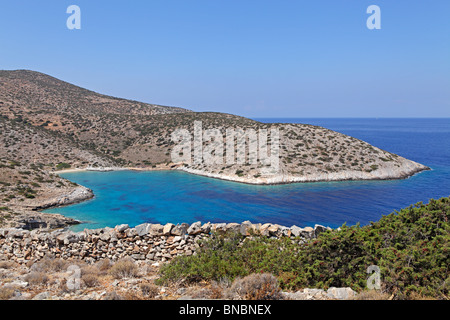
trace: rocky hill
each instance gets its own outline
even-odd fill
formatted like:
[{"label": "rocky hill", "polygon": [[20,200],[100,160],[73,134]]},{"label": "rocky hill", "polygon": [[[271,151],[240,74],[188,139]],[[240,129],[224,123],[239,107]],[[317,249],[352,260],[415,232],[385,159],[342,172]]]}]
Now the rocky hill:
[{"label": "rocky hill", "polygon": [[[320,127],[302,124],[266,124],[235,115],[213,112],[194,112],[186,109],[156,105],[102,95],[34,71],[19,70],[15,71],[0,71],[0,182],[3,186],[0,196],[0,206],[7,207],[9,211],[35,209],[74,192],[76,187],[51,173],[59,169],[92,167],[173,168],[211,177],[248,183],[261,184],[318,181],[404,178],[429,168],[349,136]],[[183,128],[193,138],[181,144],[191,150],[199,147],[213,155],[218,155],[215,161],[195,161],[195,151],[184,161],[173,161],[174,148],[181,145],[173,140],[172,134]],[[268,171],[263,169],[273,169],[272,164],[250,161],[251,143],[265,142],[259,134],[267,129],[267,149],[257,149],[257,155],[276,150],[276,170]],[[232,138],[233,145],[227,149],[227,132],[231,129],[248,133],[244,149],[238,149],[238,137]],[[23,189],[34,189],[36,193],[26,196]],[[196,125],[201,124],[201,136],[195,135]],[[227,154],[237,160],[230,163]],[[81,202],[83,196],[90,197],[87,193],[76,199]],[[42,181],[56,181],[46,185]],[[272,137],[271,130],[279,134]],[[67,189],[58,186],[61,182]],[[240,156],[243,161],[237,161]]]}]

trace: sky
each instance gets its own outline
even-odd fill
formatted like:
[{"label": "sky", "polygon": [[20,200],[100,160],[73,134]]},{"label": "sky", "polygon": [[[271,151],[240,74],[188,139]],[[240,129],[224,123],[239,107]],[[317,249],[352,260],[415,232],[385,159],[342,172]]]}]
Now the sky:
[{"label": "sky", "polygon": [[[375,117],[450,117],[450,1],[446,0],[308,0],[147,0],[143,1],[85,0],[0,0],[0,70],[27,69],[42,72],[93,91],[118,97],[163,105],[183,107],[196,111],[218,111],[256,118]],[[66,22],[70,15],[66,12],[69,5],[78,5],[81,11],[81,30],[68,30]],[[366,12],[369,5],[378,5],[381,11],[381,29],[370,30],[365,23],[371,15]]]}]

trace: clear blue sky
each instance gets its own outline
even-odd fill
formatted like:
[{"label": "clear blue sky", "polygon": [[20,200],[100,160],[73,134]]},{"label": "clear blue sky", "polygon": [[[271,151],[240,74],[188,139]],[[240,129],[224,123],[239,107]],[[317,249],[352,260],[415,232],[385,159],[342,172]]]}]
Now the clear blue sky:
[{"label": "clear blue sky", "polygon": [[[101,93],[152,103],[190,108],[196,111],[220,111],[252,117],[450,117],[450,1],[446,0],[307,0],[148,0],[144,1],[64,0],[20,1],[0,0],[0,69],[29,69],[46,73],[61,79]],[[367,7],[376,3],[381,9],[381,30],[370,30],[366,27]],[[81,7],[81,30],[68,30],[66,8],[73,3]]]}]

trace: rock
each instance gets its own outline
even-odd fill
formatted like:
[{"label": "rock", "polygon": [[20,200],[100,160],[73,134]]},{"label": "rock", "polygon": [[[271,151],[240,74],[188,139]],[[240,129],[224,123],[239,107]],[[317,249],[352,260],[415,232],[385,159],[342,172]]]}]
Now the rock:
[{"label": "rock", "polygon": [[172,230],[175,226],[175,225],[171,223],[168,223],[164,226],[163,231],[163,235],[170,235]]},{"label": "rock", "polygon": [[212,231],[218,233],[218,234],[222,234],[226,232],[226,225],[228,224],[224,223],[216,223],[218,224],[213,224],[212,227]]},{"label": "rock", "polygon": [[56,237],[57,242],[61,244],[67,245],[79,241],[79,236],[75,233],[71,231],[67,231],[60,234]]},{"label": "rock", "polygon": [[283,292],[281,293],[285,301],[286,300],[307,300],[307,294],[303,293],[304,292],[300,290],[296,292]]},{"label": "rock", "polygon": [[270,234],[269,229],[271,226],[271,224],[269,223],[265,223],[267,224],[263,224],[260,228],[260,231],[261,235],[265,236],[269,236]]},{"label": "rock", "polygon": [[100,240],[106,242],[108,242],[111,238],[111,236],[109,232],[105,232],[100,235]]},{"label": "rock", "polygon": [[293,225],[290,229],[291,229],[291,232],[294,237],[300,237],[302,235],[303,229],[297,226]]},{"label": "rock", "polygon": [[129,225],[127,224],[122,224],[115,227],[116,232],[121,233],[125,232],[125,230],[129,229]]},{"label": "rock", "polygon": [[308,289],[304,289],[303,292],[306,295],[306,299],[309,300],[321,300],[326,299],[326,292],[322,289],[312,289],[306,288]]},{"label": "rock", "polygon": [[240,232],[240,229],[241,225],[237,223],[228,223],[225,228],[225,232],[229,232],[238,233]]},{"label": "rock", "polygon": [[150,230],[149,235],[152,236],[159,236],[163,235],[164,226],[163,226],[160,224],[152,224]]},{"label": "rock", "polygon": [[316,224],[314,228],[314,236],[316,237],[321,233],[327,231],[327,228],[321,225]]},{"label": "rock", "polygon": [[142,236],[141,237],[146,235],[149,234],[150,230],[152,226],[152,225],[148,223],[144,223],[135,227],[136,232],[138,236]]},{"label": "rock", "polygon": [[306,227],[304,228],[303,229],[302,234],[305,238],[310,239],[312,239],[314,235],[314,229],[311,227]]},{"label": "rock", "polygon": [[279,234],[280,226],[277,224],[273,225],[270,225],[267,229],[269,233],[269,235],[274,236],[279,236]]},{"label": "rock", "polygon": [[125,230],[125,235],[128,237],[133,237],[138,235],[136,228],[130,228]]},{"label": "rock", "polygon": [[199,221],[192,224],[191,225],[187,230],[187,233],[190,235],[195,235],[201,233],[201,227],[202,225],[200,221]]},{"label": "rock", "polygon": [[290,228],[282,226],[280,226],[279,231],[279,236],[290,237],[292,233]]},{"label": "rock", "polygon": [[249,221],[245,221],[241,223],[240,228],[240,233],[245,236],[249,236],[251,231],[253,231],[253,226],[251,222]]},{"label": "rock", "polygon": [[24,288],[28,286],[28,282],[17,280],[15,280],[9,283],[10,286],[15,287]]},{"label": "rock", "polygon": [[171,234],[177,236],[182,236],[186,234],[189,227],[189,225],[185,223],[180,224],[182,225],[178,224],[172,229]]},{"label": "rock", "polygon": [[178,242],[182,240],[182,237],[180,236],[175,236],[174,238],[173,236],[172,242],[174,243]]},{"label": "rock", "polygon": [[33,300],[46,300],[50,298],[50,293],[48,292],[42,292],[38,294],[31,299]]},{"label": "rock", "polygon": [[353,298],[356,294],[356,292],[352,290],[352,289],[348,287],[342,288],[330,287],[327,291],[327,297],[331,298],[329,299],[345,300]]},{"label": "rock", "polygon": [[211,224],[212,223],[208,222],[206,223],[203,225],[202,225],[201,229],[201,233],[208,234],[210,233],[211,229]]}]

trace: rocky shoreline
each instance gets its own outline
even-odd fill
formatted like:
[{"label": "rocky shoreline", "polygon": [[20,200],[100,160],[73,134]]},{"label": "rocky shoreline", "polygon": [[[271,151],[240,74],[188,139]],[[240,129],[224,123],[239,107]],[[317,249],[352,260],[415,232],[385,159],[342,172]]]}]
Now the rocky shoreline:
[{"label": "rocky shoreline", "polygon": [[65,192],[54,197],[40,197],[35,199],[29,200],[24,204],[22,204],[16,208],[12,206],[16,210],[17,214],[12,216],[8,224],[9,225],[19,229],[31,230],[36,229],[45,229],[49,230],[67,227],[73,225],[83,223],[80,221],[66,217],[60,214],[54,214],[39,212],[42,210],[70,205],[79,203],[93,198],[94,194],[91,189],[79,185]]},{"label": "rocky shoreline", "polygon": [[166,262],[180,255],[192,255],[199,246],[198,241],[217,234],[233,233],[240,233],[247,238],[257,234],[262,236],[275,238],[288,237],[293,241],[300,243],[308,241],[316,237],[319,233],[332,229],[319,225],[302,228],[296,226],[286,227],[275,224],[255,224],[248,221],[241,223],[205,223],[197,222],[190,225],[185,223],[176,225],[169,223],[165,225],[145,223],[132,228],[125,224],[119,225],[114,228],[88,229],[76,233],[70,230],[60,229],[51,231],[36,229],[31,231],[23,229],[13,228],[0,229],[0,261],[13,261],[20,264],[25,264],[31,261],[36,262],[46,257],[68,259],[79,259],[89,263],[94,263],[102,259],[108,259],[115,261],[126,258],[153,263]]},{"label": "rocky shoreline", "polygon": [[[71,172],[78,172],[93,171],[104,172],[129,170],[144,171],[179,170],[192,174],[241,183],[261,185],[316,182],[356,180],[382,180],[407,178],[422,171],[431,169],[415,162],[408,161],[395,172],[381,168],[371,173],[358,171],[346,172],[341,172],[334,174],[328,174],[300,177],[302,178],[286,175],[280,175],[269,177],[250,178],[246,177],[240,177],[231,175],[217,174],[197,170],[174,164],[164,165],[153,168],[100,167],[88,167],[84,169],[77,168],[60,171],[58,173]],[[51,208],[55,208],[75,204],[94,198],[94,194],[92,190],[83,186],[78,185],[68,193],[47,199],[37,199],[27,203],[26,209],[26,213],[21,214],[14,218],[14,223],[16,227],[30,230],[37,228],[42,228],[55,229],[82,223],[83,222],[57,214],[47,214],[40,212],[33,215],[33,211],[39,211]]]},{"label": "rocky shoreline", "polygon": [[415,162],[409,161],[404,163],[395,170],[391,168],[380,168],[372,172],[368,172],[353,170],[330,173],[317,173],[301,176],[296,176],[288,174],[278,174],[270,176],[256,178],[251,175],[242,177],[231,174],[227,175],[228,174],[211,173],[204,170],[200,170],[181,166],[175,169],[178,170],[197,175],[229,181],[255,185],[271,185],[297,183],[320,182],[353,181],[376,180],[390,180],[405,179],[423,171],[430,170],[430,168]]}]

